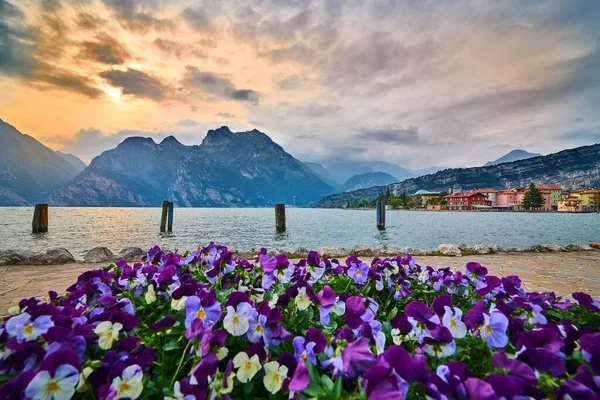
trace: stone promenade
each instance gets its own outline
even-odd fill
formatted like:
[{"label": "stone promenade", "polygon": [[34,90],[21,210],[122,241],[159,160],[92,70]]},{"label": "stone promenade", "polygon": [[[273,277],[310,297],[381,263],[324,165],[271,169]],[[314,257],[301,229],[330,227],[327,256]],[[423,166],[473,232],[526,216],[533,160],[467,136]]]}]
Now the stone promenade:
[{"label": "stone promenade", "polygon": [[[576,291],[585,291],[596,298],[600,298],[600,249],[582,252],[544,253],[512,253],[488,255],[478,255],[459,257],[431,256],[414,256],[419,265],[449,266],[455,269],[463,269],[467,261],[476,261],[487,267],[491,274],[499,276],[519,275],[528,291],[553,291],[564,297]],[[0,315],[4,315],[10,307],[17,304],[20,299],[27,297],[46,297],[49,290],[54,290],[62,294],[66,288],[76,281],[77,276],[89,269],[101,268],[106,264],[75,263],[62,265],[6,266],[0,267]]]}]

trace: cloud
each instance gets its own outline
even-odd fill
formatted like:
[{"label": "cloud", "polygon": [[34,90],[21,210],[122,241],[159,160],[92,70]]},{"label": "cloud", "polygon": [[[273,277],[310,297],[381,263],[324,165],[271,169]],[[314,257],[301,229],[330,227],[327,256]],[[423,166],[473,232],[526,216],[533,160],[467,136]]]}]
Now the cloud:
[{"label": "cloud", "polygon": [[424,139],[420,136],[418,127],[405,127],[393,125],[386,125],[372,128],[362,128],[357,138],[360,140],[365,140],[385,143],[394,144],[399,144],[414,145],[422,143]]},{"label": "cloud", "polygon": [[145,98],[160,101],[165,100],[169,94],[169,88],[158,78],[139,70],[133,69],[129,69],[125,71],[117,70],[109,70],[101,73],[100,76],[109,82],[111,86],[117,87],[122,89],[122,94],[127,95],[131,95],[140,98]]},{"label": "cloud", "polygon": [[111,9],[122,26],[134,32],[142,34],[146,34],[150,29],[154,29],[158,31],[171,30],[175,29],[175,24],[173,20],[166,18],[158,18],[154,16],[152,8],[156,7],[156,1],[125,0],[102,0],[107,7]]},{"label": "cloud", "polygon": [[193,56],[199,58],[207,58],[208,54],[201,50],[197,49],[190,45],[181,43],[173,40],[160,38],[156,38],[151,44],[167,56],[174,56],[177,58],[181,58],[185,56]]},{"label": "cloud", "polygon": [[201,125],[199,122],[189,119],[185,119],[176,123],[176,125],[181,127],[188,128],[192,128]]},{"label": "cloud", "polygon": [[259,99],[259,94],[257,91],[246,89],[233,90],[233,91],[229,93],[229,97],[234,100],[239,101],[243,101],[247,102],[258,103]]},{"label": "cloud", "polygon": [[235,118],[235,115],[228,113],[216,113],[216,117],[217,116],[224,118],[229,118],[227,119]]},{"label": "cloud", "polygon": [[213,30],[210,17],[202,8],[193,9],[188,7],[182,11],[181,16],[191,27],[197,31],[202,32],[209,32]]},{"label": "cloud", "polygon": [[190,106],[190,111],[194,113],[196,113],[198,111],[198,107],[193,105]]},{"label": "cloud", "polygon": [[109,36],[105,34],[101,34],[96,37],[96,42],[91,42],[87,41],[82,43],[82,48],[80,53],[80,57],[102,63],[112,65],[121,65],[133,57],[131,55],[125,46]]},{"label": "cloud", "polygon": [[100,27],[105,26],[107,22],[103,19],[93,13],[87,12],[82,12],[77,15],[76,22],[77,26],[82,29],[87,30],[94,30]]},{"label": "cloud", "polygon": [[228,99],[237,101],[258,103],[260,95],[257,91],[246,89],[237,89],[231,81],[226,77],[212,72],[202,71],[193,66],[185,66],[186,71],[182,81],[183,87],[191,89],[199,89],[203,92],[214,96],[221,99]]}]

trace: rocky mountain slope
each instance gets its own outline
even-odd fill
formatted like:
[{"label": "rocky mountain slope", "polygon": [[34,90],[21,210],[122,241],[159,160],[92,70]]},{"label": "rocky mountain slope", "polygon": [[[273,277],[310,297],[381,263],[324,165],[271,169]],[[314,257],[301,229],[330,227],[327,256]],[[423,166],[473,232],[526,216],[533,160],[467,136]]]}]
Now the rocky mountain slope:
[{"label": "rocky mountain slope", "polygon": [[60,156],[60,157],[74,166],[78,172],[80,172],[84,170],[87,166],[80,158],[72,154],[60,152],[61,151],[55,151],[56,154]]},{"label": "rocky mountain slope", "polygon": [[391,175],[383,172],[371,172],[363,174],[354,176],[349,179],[344,183],[343,187],[343,191],[351,191],[375,186],[379,186],[386,185],[391,183],[398,182],[398,179]]},{"label": "rocky mountain slope", "polygon": [[383,161],[373,161],[369,162],[347,162],[335,163],[328,166],[327,170],[331,177],[337,182],[342,183],[354,176],[372,172],[383,172],[393,176],[399,181],[414,177],[414,175],[410,171],[395,164]]},{"label": "rocky mountain slope", "polygon": [[524,150],[519,149],[515,149],[503,156],[494,161],[487,162],[484,166],[489,166],[504,163],[517,161],[539,156],[542,154],[536,153],[531,153]]},{"label": "rocky mountain slope", "polygon": [[335,190],[309,171],[296,159],[286,152],[265,134],[257,130],[246,132],[231,132],[226,126],[209,132],[200,146],[185,146],[172,137],[165,138],[159,145],[149,138],[130,137],[114,148],[93,159],[89,166],[71,182],[53,193],[50,200],[51,204],[75,206],[159,206],[165,198],[180,206],[209,206],[218,207],[241,206],[268,206],[277,203],[304,205],[313,204],[319,199]]},{"label": "rocky mountain slope", "polygon": [[28,205],[38,202],[43,202],[52,191],[74,178],[79,171],[70,163],[66,161],[50,149],[32,137],[21,133],[16,128],[0,119],[0,206],[21,205]]},{"label": "rocky mountain slope", "polygon": [[555,185],[565,189],[572,189],[589,186],[600,186],[600,144],[566,150],[545,156],[540,156],[513,162],[484,167],[462,168],[448,169],[432,174],[384,186],[379,186],[328,196],[322,199],[317,205],[323,207],[338,207],[352,200],[366,198],[371,200],[385,192],[388,186],[391,193],[397,195],[405,192],[410,195],[420,189],[432,191],[451,191],[455,192],[473,190],[479,188],[504,189],[517,186],[521,187],[533,183],[541,185]]}]

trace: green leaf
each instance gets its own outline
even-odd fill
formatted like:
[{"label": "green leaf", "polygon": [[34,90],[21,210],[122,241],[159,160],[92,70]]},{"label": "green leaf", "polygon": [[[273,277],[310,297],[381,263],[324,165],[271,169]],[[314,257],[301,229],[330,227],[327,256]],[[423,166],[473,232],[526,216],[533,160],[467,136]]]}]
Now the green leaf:
[{"label": "green leaf", "polygon": [[333,392],[334,398],[339,398],[341,397],[342,389],[342,380],[340,376],[336,381],[334,387],[332,391]]},{"label": "green leaf", "polygon": [[167,351],[175,350],[176,349],[180,348],[180,344],[179,342],[180,336],[179,338],[175,338],[166,343],[164,350]]},{"label": "green leaf", "polygon": [[244,391],[244,393],[248,395],[249,394],[251,393],[254,387],[254,383],[251,381],[243,385]]},{"label": "green leaf", "polygon": [[313,397],[317,397],[325,391],[317,384],[311,381],[311,382],[308,386],[303,392],[307,395]]},{"label": "green leaf", "polygon": [[334,383],[329,376],[325,375],[322,375],[321,378],[321,382],[324,388],[329,391],[332,391],[334,386]]}]

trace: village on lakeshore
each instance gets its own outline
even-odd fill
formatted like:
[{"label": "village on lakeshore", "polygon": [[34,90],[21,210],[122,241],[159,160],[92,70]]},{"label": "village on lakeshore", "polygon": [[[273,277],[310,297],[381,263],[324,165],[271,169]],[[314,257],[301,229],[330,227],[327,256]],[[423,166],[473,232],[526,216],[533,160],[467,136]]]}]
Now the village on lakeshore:
[{"label": "village on lakeshore", "polygon": [[387,209],[400,209],[438,211],[526,211],[549,212],[592,213],[600,212],[600,188],[583,188],[571,191],[563,190],[559,187],[550,185],[532,185],[525,187],[517,187],[504,190],[484,189],[479,189],[467,192],[433,192],[425,190],[419,190],[411,194],[404,193],[394,196],[388,192],[379,196],[375,201],[371,202],[367,199],[351,201],[341,208],[369,208],[378,201],[385,200]]}]

